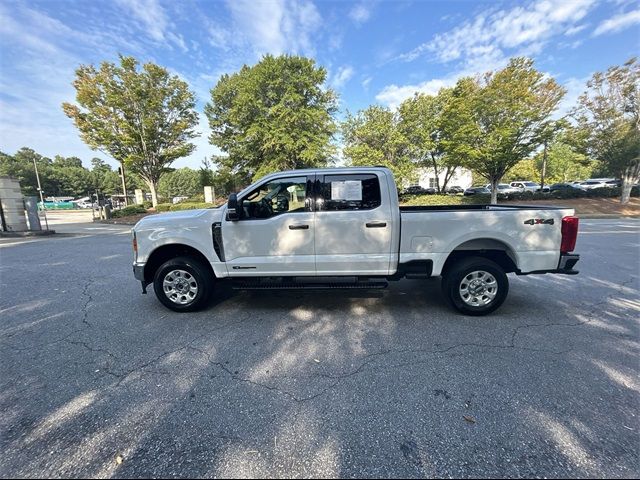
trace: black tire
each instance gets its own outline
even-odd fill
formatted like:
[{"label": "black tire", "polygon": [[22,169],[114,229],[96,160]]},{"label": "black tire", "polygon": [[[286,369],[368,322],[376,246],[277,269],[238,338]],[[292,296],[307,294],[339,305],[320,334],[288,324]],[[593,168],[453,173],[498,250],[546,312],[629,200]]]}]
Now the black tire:
[{"label": "black tire", "polygon": [[[470,257],[463,257],[448,267],[447,271],[443,273],[442,284],[443,293],[447,298],[452,306],[465,315],[478,316],[489,314],[501,306],[508,294],[509,284],[505,271],[500,265],[486,258],[474,256]],[[481,283],[480,288],[485,288],[484,292],[477,295],[467,294],[465,300],[461,291],[463,280],[472,281],[477,279],[468,277],[475,272],[485,272],[491,275],[483,277],[488,280],[492,275],[495,280],[495,287],[492,282]],[[473,305],[466,302],[475,300],[479,298],[481,302],[486,301],[486,304]],[[492,299],[490,298],[493,288],[497,288]]]},{"label": "black tire", "polygon": [[[209,268],[197,259],[187,256],[181,256],[169,260],[160,266],[154,276],[154,291],[159,301],[166,307],[177,312],[189,312],[198,310],[207,304],[213,291],[214,278]],[[165,279],[178,281],[180,285],[172,288],[170,292],[165,293],[164,283]],[[184,272],[171,277],[166,277],[172,272]],[[196,291],[193,293],[194,283]],[[170,296],[174,297],[173,302]]]}]

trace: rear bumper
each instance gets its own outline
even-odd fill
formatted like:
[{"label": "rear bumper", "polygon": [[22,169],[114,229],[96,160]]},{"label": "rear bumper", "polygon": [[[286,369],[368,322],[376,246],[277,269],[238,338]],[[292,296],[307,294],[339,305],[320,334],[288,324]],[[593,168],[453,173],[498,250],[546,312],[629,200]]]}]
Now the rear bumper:
[{"label": "rear bumper", "polygon": [[549,273],[556,274],[575,275],[579,273],[579,271],[573,268],[580,258],[580,254],[561,254],[559,260],[557,269],[547,270],[540,270],[523,273],[521,272],[515,272],[519,275],[542,274]]}]

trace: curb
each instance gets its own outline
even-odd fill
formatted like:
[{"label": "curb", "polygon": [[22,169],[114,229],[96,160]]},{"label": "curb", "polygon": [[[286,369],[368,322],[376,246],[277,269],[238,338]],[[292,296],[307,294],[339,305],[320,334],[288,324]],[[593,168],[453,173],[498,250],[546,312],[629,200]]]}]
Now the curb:
[{"label": "curb", "polygon": [[27,237],[48,236],[56,234],[55,230],[42,230],[40,231],[36,231],[14,232],[0,232],[0,238],[12,238]]}]

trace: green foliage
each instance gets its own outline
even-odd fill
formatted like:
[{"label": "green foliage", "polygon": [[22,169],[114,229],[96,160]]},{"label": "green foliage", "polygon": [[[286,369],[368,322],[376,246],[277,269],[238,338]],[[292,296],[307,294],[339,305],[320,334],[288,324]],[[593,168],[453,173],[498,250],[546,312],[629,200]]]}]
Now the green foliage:
[{"label": "green foliage", "polygon": [[276,57],[267,54],[254,66],[243,66],[239,72],[229,75],[223,75],[211,92],[211,100],[204,109],[212,131],[210,142],[223,150],[228,156],[217,158],[217,164],[240,176],[243,182],[275,171],[300,168],[326,166],[333,152],[330,141],[336,129],[332,115],[336,110],[336,93],[323,87],[326,77],[326,69],[316,66],[313,60],[298,56],[282,55]]},{"label": "green foliage", "polygon": [[436,194],[434,195],[415,195],[400,198],[400,204],[408,206],[427,206],[450,205],[488,204],[490,199],[489,195],[476,195],[470,196],[448,195]]},{"label": "green foliage", "polygon": [[[570,181],[590,178],[593,172],[594,164],[586,155],[577,151],[561,137],[550,144],[547,150],[547,160],[545,184]],[[534,161],[538,175],[532,179],[540,179],[540,172],[542,167],[543,153],[541,152],[536,155]]]},{"label": "green foliage", "polygon": [[128,206],[121,209],[112,211],[112,218],[120,218],[140,214],[147,213],[147,209],[141,205],[131,205],[133,206]]},{"label": "green foliage", "polygon": [[530,156],[542,143],[549,128],[550,116],[565,93],[563,88],[533,67],[533,61],[525,58],[513,58],[503,70],[486,74],[482,79],[465,78],[458,81],[452,92],[443,114],[443,143],[445,150],[459,159],[462,165],[473,170],[496,186],[507,172],[521,160]]},{"label": "green foliage", "polygon": [[[442,129],[444,108],[450,97],[450,89],[441,89],[436,96],[417,94],[413,97],[404,101],[399,108],[400,121],[399,128],[409,143],[409,153],[414,167],[427,167],[432,169],[437,182],[436,186],[439,192],[444,191],[451,177],[459,165],[459,161],[455,155],[447,154],[442,143]],[[440,176],[444,173],[442,185],[440,183]]]},{"label": "green foliage", "polygon": [[158,190],[161,197],[169,200],[176,196],[191,196],[196,194],[202,190],[200,183],[200,175],[198,171],[185,167],[164,174],[160,180]]},{"label": "green foliage", "polygon": [[198,135],[193,130],[199,118],[194,110],[195,98],[187,84],[176,76],[170,76],[166,69],[151,63],[144,64],[140,71],[135,58],[120,56],[120,66],[104,61],[98,69],[91,65],[79,67],[76,71],[75,87],[77,105],[65,102],[62,107],[66,115],[73,120],[83,141],[93,149],[102,149],[136,173],[146,182],[156,203],[156,189],[161,176],[166,172],[173,161],[191,153],[195,147],[188,141]]},{"label": "green foliage", "polygon": [[343,153],[350,166],[384,166],[389,168],[393,173],[398,185],[409,182],[414,173],[414,166],[411,160],[411,144],[409,140],[399,127],[400,119],[399,113],[386,108],[373,105],[355,115],[348,114],[342,126],[342,132],[345,144]]},{"label": "green foliage", "polygon": [[202,202],[181,202],[176,204],[166,203],[161,203],[156,206],[156,211],[159,212],[177,211],[197,209],[211,208],[213,206],[211,204]]},{"label": "green foliage", "polygon": [[574,112],[583,141],[584,150],[600,163],[600,171],[623,179],[623,191],[621,195],[621,203],[627,203],[632,185],[640,180],[640,95],[640,64],[635,57],[621,66],[610,67],[605,73],[596,72],[587,84],[587,91],[579,97],[578,106]]},{"label": "green foliage", "polygon": [[518,162],[506,173],[502,180],[506,182],[521,180],[538,180],[540,177],[540,171],[538,168],[537,162],[533,159],[526,159]]}]

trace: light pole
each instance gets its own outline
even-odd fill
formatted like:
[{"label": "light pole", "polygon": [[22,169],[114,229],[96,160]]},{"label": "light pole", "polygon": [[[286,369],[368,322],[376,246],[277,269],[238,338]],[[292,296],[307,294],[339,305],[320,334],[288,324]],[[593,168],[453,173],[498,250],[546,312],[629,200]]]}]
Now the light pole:
[{"label": "light pole", "polygon": [[47,231],[49,230],[48,221],[47,217],[45,204],[42,190],[37,167],[36,159],[34,157],[33,159],[34,167],[36,175],[38,187],[38,190],[40,194],[41,202],[43,209],[43,210],[45,221]]}]

